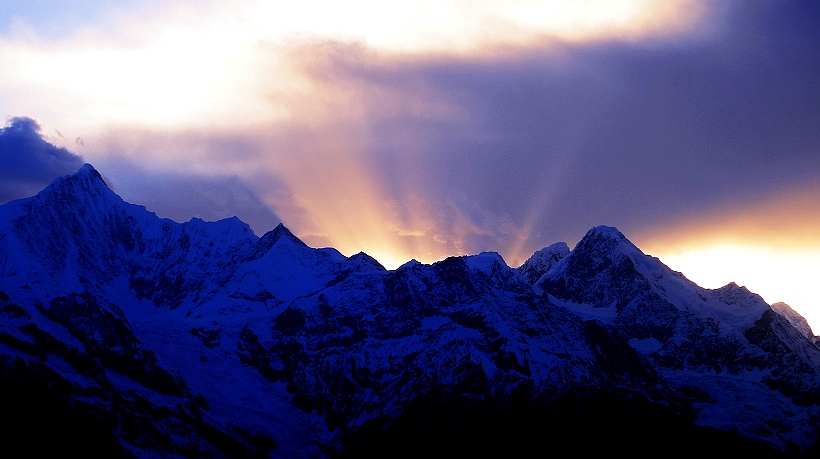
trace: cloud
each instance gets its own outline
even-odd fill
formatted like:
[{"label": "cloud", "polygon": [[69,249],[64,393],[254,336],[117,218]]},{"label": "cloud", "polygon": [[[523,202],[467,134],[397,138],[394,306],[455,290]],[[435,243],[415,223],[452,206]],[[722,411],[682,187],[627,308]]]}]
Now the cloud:
[{"label": "cloud", "polygon": [[[189,221],[193,216],[210,221],[236,216],[248,224],[259,235],[272,229],[281,221],[272,210],[257,197],[238,177],[230,175],[203,175],[188,171],[168,172],[144,169],[125,157],[107,157],[95,165],[106,177],[112,188],[126,200],[146,207],[160,216],[181,222]],[[31,196],[37,193],[57,177],[75,173],[85,161],[82,157],[47,141],[41,133],[41,128],[35,120],[27,117],[9,118],[6,128],[0,129],[0,203]],[[75,138],[74,143],[79,145],[83,140]]]},{"label": "cloud", "polygon": [[[448,195],[461,192],[488,213],[509,216],[527,239],[509,258],[520,257],[555,239],[576,240],[588,228],[601,223],[615,225],[630,234],[648,226],[660,228],[703,210],[773,195],[796,181],[815,181],[820,167],[820,143],[815,126],[820,125],[816,29],[789,30],[784,21],[799,12],[769,5],[746,12],[735,11],[727,30],[704,41],[662,46],[623,42],[522,49],[499,58],[397,58],[354,47],[313,48],[304,74],[326,94],[345,94],[321,122],[343,127],[359,140],[356,155],[387,197],[398,200],[410,193],[446,213]],[[474,251],[492,248],[490,239],[475,241],[464,249]],[[311,132],[322,137],[322,128]]]},{"label": "cloud", "polygon": [[51,182],[56,177],[76,172],[83,163],[83,158],[63,148],[55,146],[44,139],[40,132],[41,128],[33,119],[25,117],[16,117],[8,119],[6,127],[0,129],[0,203],[34,195]]},{"label": "cloud", "polygon": [[[61,124],[66,131],[84,129],[86,135],[116,126],[135,125],[172,129],[214,127],[229,123],[236,127],[286,120],[290,113],[270,100],[305,89],[299,75],[290,74],[287,51],[295,46],[320,42],[356,43],[378,52],[399,55],[504,55],[510,50],[546,42],[596,42],[609,40],[672,39],[681,36],[700,35],[709,2],[692,0],[570,1],[517,0],[503,3],[430,0],[404,5],[362,0],[341,3],[324,1],[282,2],[237,1],[228,3],[179,0],[118,3],[115,8],[99,1],[90,6],[55,5],[50,14],[27,8],[12,8],[10,12],[26,25],[25,32],[0,35],[0,109],[29,113],[46,125]],[[67,20],[54,34],[56,18]]]},{"label": "cloud", "polygon": [[[126,158],[147,176],[240,177],[244,186],[298,234],[314,245],[334,245],[344,252],[432,260],[457,252],[500,251],[510,263],[520,262],[533,251],[560,239],[571,243],[595,224],[615,225],[627,233],[667,230],[694,213],[774,194],[795,181],[812,181],[820,168],[818,150],[818,37],[801,5],[696,2],[675,4],[697,8],[696,20],[657,22],[652,30],[674,29],[674,33],[633,35],[610,32],[575,40],[542,31],[522,41],[468,51],[424,45],[411,50],[386,46],[375,29],[362,29],[362,36],[333,30],[272,37],[261,32],[279,28],[261,24],[274,16],[262,13],[248,21],[249,3],[216,21],[208,8],[160,17],[156,28],[146,29],[133,21],[99,47],[99,34],[81,33],[59,46],[35,41],[17,49],[13,41],[2,42],[2,68],[29,69],[8,75],[16,94],[39,94],[40,76],[56,74],[49,65],[68,68],[45,100],[66,114],[76,109],[68,137],[84,136],[83,153],[98,166]],[[140,199],[137,186],[131,200],[140,204],[167,192],[156,190]],[[278,15],[306,19],[296,8]]]},{"label": "cloud", "polygon": [[800,250],[820,252],[820,185],[817,180],[795,182],[780,191],[765,195],[753,200],[717,203],[712,207],[690,214],[661,228],[648,226],[637,233],[636,237],[646,241],[646,248],[659,253],[668,253],[702,249],[709,245],[734,244],[763,247],[769,250]]},{"label": "cloud", "polygon": [[236,176],[290,227],[313,246],[332,245],[349,254],[364,250],[388,264],[383,258],[435,260],[451,254],[498,250],[514,265],[536,250],[559,239],[573,244],[589,227],[609,223],[629,234],[666,231],[695,212],[776,193],[795,180],[812,180],[820,168],[816,128],[819,123],[815,29],[786,27],[788,7],[767,5],[735,9],[711,21],[725,24],[699,39],[571,42],[511,47],[501,54],[394,53],[356,42],[332,40],[297,40],[274,47],[249,69],[248,81],[260,83],[252,96],[287,116],[268,118],[253,110],[237,118],[247,94],[238,94],[232,110],[222,112],[216,103],[200,127],[124,124],[85,138],[87,155],[98,164],[108,158],[125,158],[145,172],[191,174],[198,177]]},{"label": "cloud", "polygon": [[166,172],[146,170],[123,158],[115,160],[112,158],[101,164],[102,170],[114,190],[125,200],[135,204],[142,205],[159,216],[179,222],[185,222],[195,217],[208,221],[214,221],[235,216],[250,226],[257,235],[261,235],[275,227],[281,221],[278,216],[251,191],[242,180],[235,176],[228,175],[208,176],[199,175],[189,172]]},{"label": "cloud", "polygon": [[[362,0],[316,15],[317,3],[269,8],[253,2],[232,3],[230,7],[187,1],[144,10],[135,20],[128,9],[103,25],[81,26],[51,42],[33,28],[29,36],[0,38],[0,110],[28,114],[67,135],[50,141],[80,151],[103,172],[107,170],[129,199],[181,220],[225,205],[266,216],[254,229],[269,226],[272,212],[312,246],[335,246],[348,255],[364,250],[391,267],[414,257],[429,262],[452,254],[499,250],[510,264],[518,264],[536,250],[561,239],[572,245],[593,225],[616,225],[643,248],[699,238],[702,224],[717,230],[707,236],[742,235],[745,242],[795,244],[817,237],[819,195],[808,184],[820,182],[820,36],[813,2],[628,2],[639,20],[618,22],[616,14],[601,22],[578,5],[625,5],[614,2],[507,2],[502,11],[488,2],[419,3],[398,15]],[[576,18],[573,36],[551,26],[553,17]],[[538,5],[569,7],[560,14],[539,14]],[[200,190],[186,202],[170,198]],[[84,145],[67,140],[81,135]]]}]

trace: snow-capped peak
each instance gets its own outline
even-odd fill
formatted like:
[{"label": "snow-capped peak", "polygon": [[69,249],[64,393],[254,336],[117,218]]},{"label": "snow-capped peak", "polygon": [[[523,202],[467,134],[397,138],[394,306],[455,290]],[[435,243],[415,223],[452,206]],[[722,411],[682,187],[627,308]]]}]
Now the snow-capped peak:
[{"label": "snow-capped peak", "polygon": [[535,285],[541,277],[545,274],[562,259],[567,256],[570,252],[568,245],[564,242],[557,242],[536,252],[517,269],[531,285]]},{"label": "snow-capped peak", "polygon": [[778,302],[771,305],[771,309],[786,318],[793,327],[804,336],[810,340],[814,338],[814,334],[807,320],[801,315],[795,311],[787,304],[783,302]]},{"label": "snow-capped peak", "polygon": [[499,253],[495,252],[481,252],[480,254],[467,256],[463,257],[468,267],[473,270],[482,272],[488,275],[491,275],[496,265],[504,267],[507,267],[507,265]]},{"label": "snow-capped peak", "polygon": [[590,229],[585,236],[589,236],[599,234],[609,236],[615,238],[621,239],[625,239],[625,236],[615,227],[608,226],[604,225],[600,225]]},{"label": "snow-capped peak", "polygon": [[565,242],[557,242],[549,246],[534,253],[531,258],[535,259],[551,261],[552,262],[556,262],[570,253],[570,250],[568,246]]},{"label": "snow-capped peak", "polygon": [[419,261],[414,258],[408,261],[397,268],[397,270],[405,269],[406,268],[410,268],[421,264]]},{"label": "snow-capped peak", "polygon": [[750,299],[763,300],[759,296],[750,291],[745,286],[741,286],[733,282],[730,283],[713,291],[727,304],[736,304],[748,302]]},{"label": "snow-capped peak", "polygon": [[588,249],[606,250],[610,252],[616,249],[631,258],[636,255],[641,256],[646,255],[630,241],[615,227],[603,226],[598,226],[589,230],[586,234],[576,246],[575,250],[582,247]]},{"label": "snow-capped peak", "polygon": [[51,184],[38,194],[38,196],[49,196],[56,195],[64,198],[69,195],[77,197],[82,196],[97,197],[109,193],[114,196],[116,196],[110,189],[97,170],[91,165],[86,162],[76,173],[60,177],[54,180]]},{"label": "snow-capped peak", "polygon": [[[7,390],[43,377],[40,391],[24,390],[28,401],[45,394],[104,425],[114,419],[109,432],[140,457],[197,456],[250,456],[246,446],[267,457],[318,457],[324,446],[334,456],[359,457],[351,445],[410,445],[417,437],[378,437],[379,432],[419,431],[432,415],[443,430],[429,431],[434,440],[468,432],[513,432],[500,443],[505,450],[522,438],[519,425],[542,426],[542,418],[529,418],[526,413],[543,412],[552,418],[556,402],[589,412],[598,427],[598,413],[617,413],[626,405],[629,421],[663,408],[675,419],[696,419],[698,425],[728,430],[791,452],[815,442],[818,422],[820,358],[816,340],[806,341],[789,322],[798,317],[784,305],[771,308],[759,297],[734,283],[717,290],[702,289],[633,245],[615,227],[592,228],[571,252],[564,242],[541,249],[516,271],[496,252],[450,257],[428,266],[411,261],[389,272],[364,252],[346,258],[333,248],[311,249],[281,224],[258,239],[240,219],[175,223],[121,200],[89,164],[73,175],[60,178],[38,196],[0,206],[0,368]],[[521,276],[526,266],[544,272],[534,287]],[[663,424],[664,410],[657,431],[678,431],[682,422]],[[641,438],[646,423],[624,426]],[[553,424],[579,419],[572,409]],[[541,446],[543,428],[532,438]],[[580,439],[590,431],[582,422]],[[464,412],[476,419],[465,424]]]},{"label": "snow-capped peak", "polygon": [[386,271],[386,269],[375,259],[369,255],[363,252],[356,253],[347,259],[346,266],[350,268],[353,271],[367,272],[368,271]]},{"label": "snow-capped peak", "polygon": [[301,248],[309,248],[306,244],[297,237],[281,223],[273,229],[262,236],[256,244],[253,252],[251,255],[252,260],[263,256],[271,250],[276,245],[281,241],[287,241],[290,245]]},{"label": "snow-capped peak", "polygon": [[98,171],[89,163],[84,163],[75,175],[81,178],[87,178],[91,180],[97,180],[102,181],[104,185],[105,183]]},{"label": "snow-capped peak", "polygon": [[266,243],[271,245],[275,244],[279,239],[284,237],[292,242],[297,245],[307,247],[307,245],[297,237],[286,227],[280,222],[276,227],[264,235],[263,235],[262,239],[266,241]]}]

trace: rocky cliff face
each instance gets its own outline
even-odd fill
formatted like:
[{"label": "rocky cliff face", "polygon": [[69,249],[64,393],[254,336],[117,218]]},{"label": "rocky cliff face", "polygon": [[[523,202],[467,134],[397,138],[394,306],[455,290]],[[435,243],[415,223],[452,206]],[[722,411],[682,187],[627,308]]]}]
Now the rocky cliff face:
[{"label": "rocky cliff face", "polygon": [[[569,255],[540,279],[538,286],[547,294],[552,295],[568,308],[598,319],[609,329],[622,333],[633,347],[652,362],[654,368],[674,387],[685,392],[691,387],[698,388],[702,399],[692,405],[699,412],[695,423],[740,432],[745,436],[774,444],[785,450],[792,450],[815,432],[814,421],[820,388],[818,349],[812,340],[788,324],[787,318],[771,309],[760,297],[734,284],[713,290],[702,289],[653,258],[642,253],[614,228],[593,228]],[[781,403],[791,407],[784,412]],[[738,405],[739,400],[750,401]]]},{"label": "rocky cliff face", "polygon": [[[614,228],[594,227],[571,252],[563,242],[548,247],[514,270],[496,253],[449,258],[430,265],[411,263],[390,272],[364,253],[346,258],[333,249],[311,249],[282,225],[259,238],[240,220],[171,222],[116,197],[93,168],[87,165],[75,175],[61,178],[35,197],[0,206],[0,371],[21,431],[57,435],[67,448],[92,435],[103,452],[148,457],[187,456],[358,457],[405,453],[471,453],[516,453],[538,446],[553,451],[654,453],[672,443],[692,452],[708,447],[716,451],[810,454],[820,432],[820,351],[813,336],[794,326],[796,317],[771,308],[759,296],[733,284],[717,290],[702,289],[642,252]],[[37,422],[47,417],[57,423],[84,427],[71,430]]]}]

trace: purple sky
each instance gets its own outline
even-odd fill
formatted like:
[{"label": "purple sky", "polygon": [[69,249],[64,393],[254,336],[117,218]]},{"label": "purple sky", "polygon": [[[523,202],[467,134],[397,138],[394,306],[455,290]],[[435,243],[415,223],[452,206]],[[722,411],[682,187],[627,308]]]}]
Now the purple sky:
[{"label": "purple sky", "polygon": [[[261,234],[281,220],[311,246],[333,245],[348,255],[364,250],[390,267],[413,257],[428,262],[455,254],[499,251],[511,265],[518,265],[536,250],[559,240],[573,245],[592,225],[615,225],[640,247],[708,288],[734,280],[762,294],[767,301],[787,301],[820,327],[820,296],[797,292],[807,271],[820,273],[820,6],[811,1],[649,1],[623,23],[599,1],[585,10],[536,10],[525,2],[511,2],[509,12],[478,2],[468,10],[443,1],[440,11],[423,2],[424,16],[407,6],[397,12],[362,1],[319,15],[329,4],[314,2],[312,11],[268,11],[249,1],[227,10],[215,3],[159,2],[125,3],[114,9],[96,1],[61,17],[59,2],[33,2],[37,7],[1,6],[0,59],[0,108],[10,119],[0,136],[1,199],[29,196],[57,175],[74,172],[83,160],[93,163],[125,199],[177,220],[239,216]],[[741,271],[745,267],[777,280],[780,289]],[[709,256],[741,264],[721,266],[722,275],[705,273],[716,264]],[[21,142],[22,134],[42,140]]]}]

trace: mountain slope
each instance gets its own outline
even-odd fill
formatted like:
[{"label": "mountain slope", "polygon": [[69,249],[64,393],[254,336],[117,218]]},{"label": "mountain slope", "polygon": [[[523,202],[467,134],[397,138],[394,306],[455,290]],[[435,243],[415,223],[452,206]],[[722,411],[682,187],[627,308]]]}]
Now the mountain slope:
[{"label": "mountain slope", "polygon": [[[522,453],[548,442],[552,451],[652,453],[672,442],[693,453],[708,447],[735,453],[797,454],[817,442],[820,416],[820,350],[790,314],[774,311],[758,296],[734,284],[715,290],[702,289],[642,252],[614,228],[594,227],[572,251],[561,242],[539,251],[519,269],[510,268],[496,252],[449,258],[430,265],[412,262],[390,272],[363,252],[347,258],[334,249],[311,249],[282,225],[259,238],[240,220],[174,222],[122,201],[88,164],[75,175],[59,178],[37,196],[0,206],[0,371],[15,412],[29,424],[55,413],[47,435],[55,435],[68,423],[86,426],[107,453],[151,457],[261,457],[382,456],[398,452],[427,454],[434,445],[446,453]],[[591,431],[602,441],[585,442]]]},{"label": "mountain slope", "polygon": [[794,328],[811,341],[817,342],[820,338],[820,337],[815,336],[808,322],[805,318],[795,311],[787,304],[782,302],[778,302],[771,305],[772,310],[776,312],[788,320],[789,322]]},{"label": "mountain slope", "polygon": [[[773,310],[758,296],[734,284],[714,290],[700,288],[656,259],[645,255],[614,228],[599,227],[590,230],[574,250],[541,278],[537,287],[570,309],[585,317],[595,317],[626,336],[631,344],[654,363],[654,367],[671,383],[680,389],[698,387],[704,400],[694,405],[699,412],[697,423],[740,432],[745,436],[772,443],[785,450],[797,449],[816,432],[817,405],[820,400],[820,349]],[[783,404],[790,405],[784,413]],[[725,415],[730,408],[732,416]]]}]

